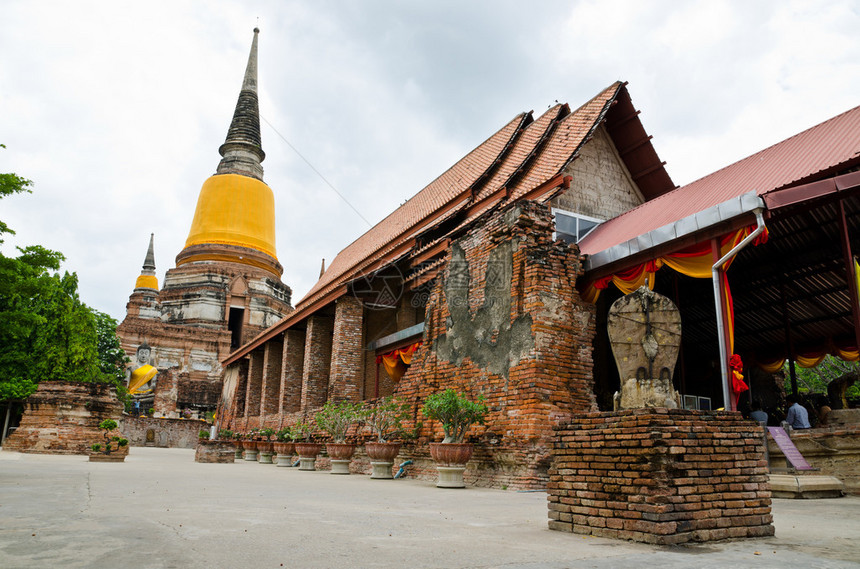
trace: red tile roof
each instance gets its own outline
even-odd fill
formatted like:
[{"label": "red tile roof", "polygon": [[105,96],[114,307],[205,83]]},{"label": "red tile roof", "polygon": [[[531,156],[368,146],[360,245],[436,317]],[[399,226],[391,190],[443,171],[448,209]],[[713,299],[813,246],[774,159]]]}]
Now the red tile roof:
[{"label": "red tile roof", "polygon": [[[529,166],[526,175],[517,180],[514,190],[522,193],[550,179],[560,171],[590,134],[623,84],[617,81],[575,112],[563,117],[564,128],[550,131],[564,105],[555,105],[532,123],[530,112],[520,114],[413,197],[339,253],[320,279],[297,305],[298,310],[357,276],[374,261],[448,214],[483,200],[500,191],[515,172],[522,166]],[[478,189],[473,202],[471,187],[486,174],[490,176]],[[547,142],[543,148],[537,148],[537,144],[546,138]]]},{"label": "red tile roof", "polygon": [[[625,113],[633,109],[624,82],[615,82],[573,113],[565,104],[554,105],[535,121],[530,112],[520,114],[401,206],[340,252],[318,281],[298,304],[296,311],[230,356],[223,364],[229,364],[275,335],[303,319],[344,292],[346,285],[353,280],[411,252],[417,236],[455,214],[463,214],[466,223],[492,207],[506,201],[518,199],[539,187],[543,195],[529,197],[547,200],[561,183],[561,174],[607,116],[613,104],[620,100]],[[654,185],[656,192],[665,191],[674,186],[658,162],[659,169],[665,179]],[[635,136],[646,136],[637,118]]]},{"label": "red tile roof", "polygon": [[807,130],[689,184],[651,200],[599,226],[580,242],[580,250],[586,254],[594,254],[751,191],[756,191],[759,197],[769,192],[810,182],[814,179],[831,175],[860,161],[860,105]]}]

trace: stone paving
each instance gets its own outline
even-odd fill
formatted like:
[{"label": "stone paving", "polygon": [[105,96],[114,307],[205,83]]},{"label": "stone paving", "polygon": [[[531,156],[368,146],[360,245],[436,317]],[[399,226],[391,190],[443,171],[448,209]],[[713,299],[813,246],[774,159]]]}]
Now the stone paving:
[{"label": "stone paving", "polygon": [[463,490],[439,490],[430,482],[414,480],[372,480],[367,476],[335,476],[325,472],[307,472],[241,461],[234,464],[201,464],[193,462],[193,450],[134,447],[122,464],[89,463],[84,456],[34,455],[0,451],[0,569],[77,568],[162,568],[299,567],[311,569],[336,567],[560,569],[567,568],[631,569],[644,567],[679,568],[860,568],[860,498],[773,501],[776,537],[678,547],[662,547],[548,531],[546,494],[470,488]]}]

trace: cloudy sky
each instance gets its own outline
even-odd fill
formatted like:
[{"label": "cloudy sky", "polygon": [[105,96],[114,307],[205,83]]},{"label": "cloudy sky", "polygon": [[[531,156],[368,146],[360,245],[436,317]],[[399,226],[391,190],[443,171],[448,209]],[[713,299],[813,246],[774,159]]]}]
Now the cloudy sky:
[{"label": "cloudy sky", "polygon": [[625,80],[644,125],[675,183],[680,186],[860,104],[860,9],[856,1],[583,0],[459,1],[115,1],[40,2],[5,0],[0,5],[0,144],[0,172],[15,172],[34,181],[34,192],[2,199],[0,217],[18,233],[5,241],[3,253],[14,254],[14,246],[41,244],[66,254],[65,269],[79,273],[82,300],[121,321],[152,232],[160,284],[186,240],[200,186],[215,170],[240,87],[254,26],[260,26],[259,72],[265,180],[275,191],[278,256],[297,303],[317,279],[320,265],[519,113],[534,109],[536,116],[558,101],[578,107],[615,80]]}]

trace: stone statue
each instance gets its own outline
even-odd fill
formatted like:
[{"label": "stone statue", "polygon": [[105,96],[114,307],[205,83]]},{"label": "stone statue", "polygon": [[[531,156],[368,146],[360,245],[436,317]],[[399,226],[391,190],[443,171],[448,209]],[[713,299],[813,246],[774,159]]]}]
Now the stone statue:
[{"label": "stone statue", "polygon": [[680,408],[680,397],[673,387],[672,377],[680,346],[681,324],[679,311],[671,300],[650,290],[647,285],[615,301],[609,311],[607,326],[610,342],[621,382],[621,390],[614,395],[614,406],[616,410],[634,408],[653,407]]},{"label": "stone statue", "polygon": [[145,342],[138,347],[136,354],[135,361],[126,368],[127,384],[129,394],[138,397],[144,394],[150,393],[155,387],[155,378],[158,372],[156,368],[149,363],[151,355],[151,347]]}]

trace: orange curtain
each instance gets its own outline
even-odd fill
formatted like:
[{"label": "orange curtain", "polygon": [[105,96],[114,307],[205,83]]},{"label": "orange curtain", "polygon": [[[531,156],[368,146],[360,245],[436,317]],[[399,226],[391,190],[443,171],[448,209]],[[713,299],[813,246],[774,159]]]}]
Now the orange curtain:
[{"label": "orange curtain", "polygon": [[[665,265],[682,274],[695,278],[711,278],[713,261],[710,242],[702,242],[599,279],[586,283],[581,293],[584,300],[594,303],[598,299],[601,290],[608,288],[609,284],[613,284],[626,295],[644,285],[646,278],[651,289],[654,285],[654,274]],[[749,226],[720,237],[720,256],[724,255],[754,231],[757,226]],[[768,238],[768,230],[766,229],[751,243],[755,246],[766,243]],[[731,264],[733,259],[724,265],[726,271]]]},{"label": "orange curtain", "polygon": [[396,383],[402,378],[411,363],[414,353],[421,344],[420,341],[406,347],[394,350],[386,354],[376,357],[377,364],[382,363],[390,378]]},{"label": "orange curtain", "polygon": [[[808,349],[795,355],[795,361],[801,368],[813,368],[817,366],[824,360],[828,354],[846,361],[860,361],[860,351],[856,346],[845,344],[839,345],[833,342],[827,344],[813,349]],[[757,362],[757,364],[760,368],[769,373],[775,373],[785,365],[786,358],[781,358],[770,361],[766,360]]]}]

